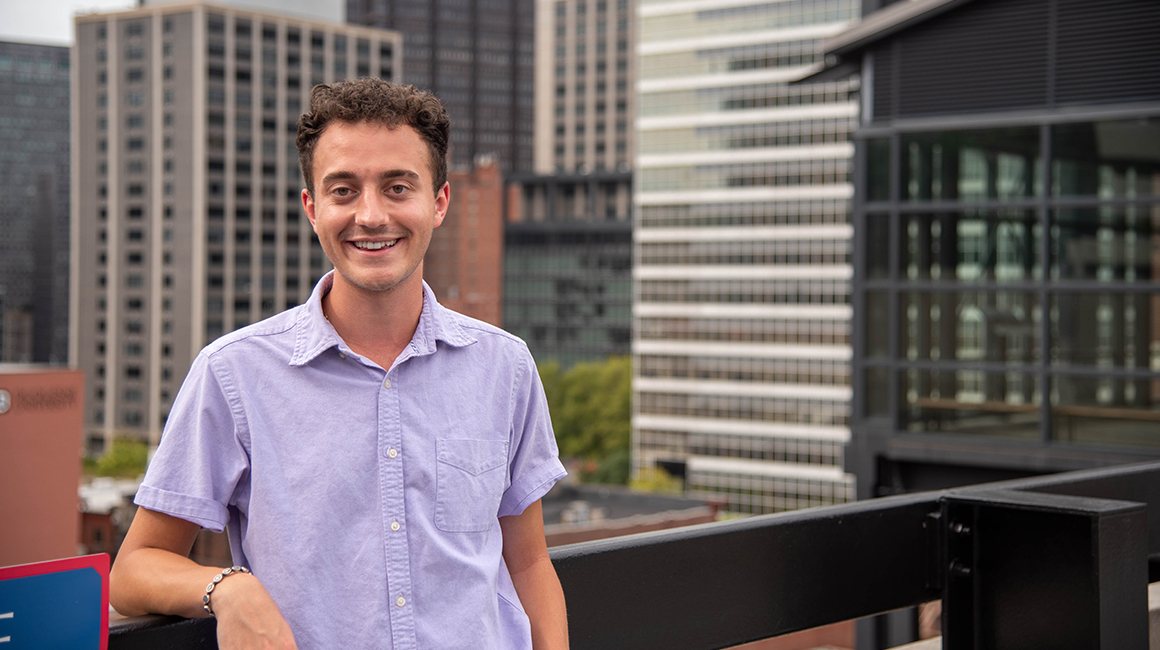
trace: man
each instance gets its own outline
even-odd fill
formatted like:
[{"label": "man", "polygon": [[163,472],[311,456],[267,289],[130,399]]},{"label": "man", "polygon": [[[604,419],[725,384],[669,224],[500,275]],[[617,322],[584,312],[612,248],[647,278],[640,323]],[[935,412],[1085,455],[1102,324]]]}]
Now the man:
[{"label": "man", "polygon": [[[539,498],[563,475],[535,366],[522,342],[498,329],[441,308],[422,280],[422,262],[433,231],[443,220],[451,194],[445,175],[449,118],[432,95],[370,78],[314,88],[310,111],[299,120],[298,145],[304,179],[303,208],[336,270],[322,279],[306,304],[216,340],[196,358],[171,412],[163,439],[135,501],[141,506],[113,567],[111,601],[121,614],[162,613],[217,617],[220,647],[556,649],[568,647],[563,595],[545,546]],[[198,566],[186,557],[200,527],[229,530],[234,561],[252,574]]]}]

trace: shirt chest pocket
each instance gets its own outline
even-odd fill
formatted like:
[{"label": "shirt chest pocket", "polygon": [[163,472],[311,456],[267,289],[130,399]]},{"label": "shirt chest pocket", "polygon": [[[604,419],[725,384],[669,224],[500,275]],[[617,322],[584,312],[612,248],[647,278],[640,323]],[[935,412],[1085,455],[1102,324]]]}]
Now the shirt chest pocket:
[{"label": "shirt chest pocket", "polygon": [[508,441],[494,440],[437,439],[437,449],[435,524],[441,530],[448,532],[476,532],[488,530],[495,521],[505,485]]}]

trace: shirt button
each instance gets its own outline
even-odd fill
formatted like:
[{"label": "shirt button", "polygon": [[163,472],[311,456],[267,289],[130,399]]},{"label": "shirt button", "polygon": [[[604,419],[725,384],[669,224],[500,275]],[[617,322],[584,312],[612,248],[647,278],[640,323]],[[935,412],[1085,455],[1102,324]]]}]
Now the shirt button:
[{"label": "shirt button", "polygon": [[393,521],[390,525],[391,530],[396,532],[400,530],[400,525],[398,521]]},{"label": "shirt button", "polygon": [[397,606],[402,607],[406,604],[406,601],[404,597],[400,595],[396,600],[396,602]]},{"label": "shirt button", "polygon": [[398,456],[398,452],[395,448],[392,448],[388,449],[387,454],[388,458],[394,459]]},{"label": "shirt button", "polygon": [[387,378],[384,382],[384,388],[389,389],[391,388],[391,381]]},{"label": "shirt button", "polygon": [[340,359],[345,359],[346,357],[345,353],[341,352],[339,352],[339,355]]}]

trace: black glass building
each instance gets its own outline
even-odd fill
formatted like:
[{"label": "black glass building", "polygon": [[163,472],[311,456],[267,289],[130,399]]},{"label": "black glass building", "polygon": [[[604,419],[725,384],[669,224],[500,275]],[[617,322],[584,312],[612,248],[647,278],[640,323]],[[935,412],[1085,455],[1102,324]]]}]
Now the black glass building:
[{"label": "black glass building", "polygon": [[1147,0],[917,0],[888,5],[826,44],[827,54],[861,70],[861,117],[856,142],[853,415],[847,468],[857,476],[859,498],[1160,457],[1160,4]]}]

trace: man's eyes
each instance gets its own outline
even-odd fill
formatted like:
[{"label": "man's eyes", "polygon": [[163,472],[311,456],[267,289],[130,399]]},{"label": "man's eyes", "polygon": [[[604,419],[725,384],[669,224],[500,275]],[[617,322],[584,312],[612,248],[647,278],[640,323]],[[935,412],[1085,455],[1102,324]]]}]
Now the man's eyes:
[{"label": "man's eyes", "polygon": [[337,187],[332,190],[333,194],[340,197],[345,197],[349,196],[354,193],[350,188],[344,187]]},{"label": "man's eyes", "polygon": [[393,185],[388,188],[388,193],[395,194],[401,194],[405,192],[408,188],[404,185]]}]

